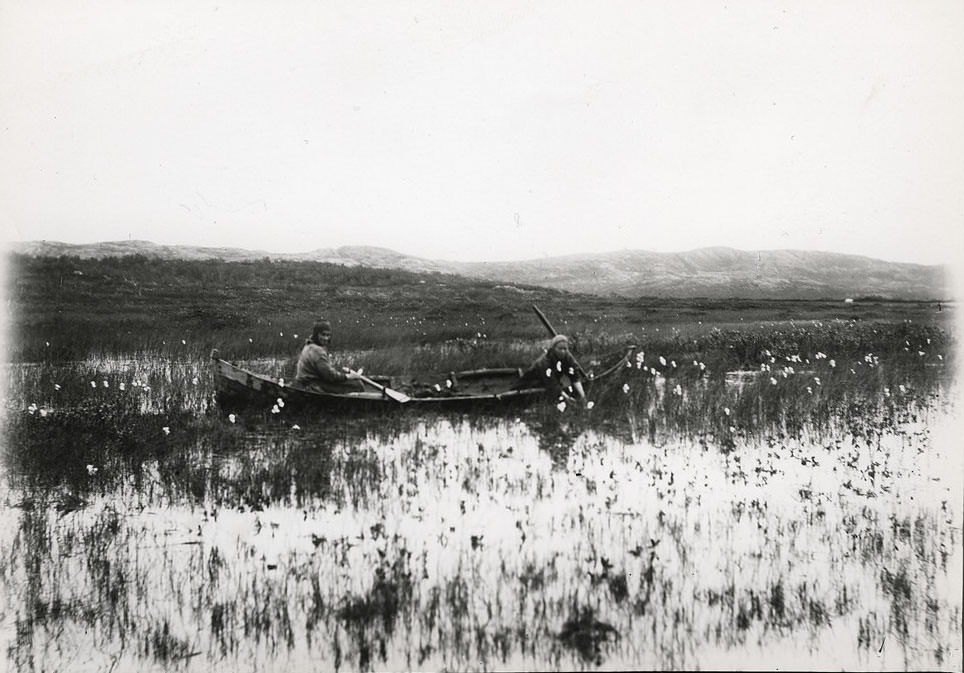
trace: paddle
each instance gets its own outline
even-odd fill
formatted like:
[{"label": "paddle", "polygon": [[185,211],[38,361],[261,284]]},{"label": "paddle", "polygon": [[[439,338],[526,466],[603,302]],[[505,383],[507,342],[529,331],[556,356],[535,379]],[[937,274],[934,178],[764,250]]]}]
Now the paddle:
[{"label": "paddle", "polygon": [[[533,303],[532,307],[538,317],[552,337],[554,337],[558,334],[542,311]],[[586,379],[590,378],[571,352],[570,355],[577,368]]]},{"label": "paddle", "polygon": [[399,391],[394,390],[378,383],[356,371],[348,370],[357,375],[359,379],[379,390],[386,396],[396,402],[403,404],[408,402],[412,399],[407,395]]}]

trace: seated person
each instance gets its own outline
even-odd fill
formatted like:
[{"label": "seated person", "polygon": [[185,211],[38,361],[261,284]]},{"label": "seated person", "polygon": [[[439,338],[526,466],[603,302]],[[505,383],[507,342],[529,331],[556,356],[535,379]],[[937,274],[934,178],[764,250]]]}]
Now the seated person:
[{"label": "seated person", "polygon": [[357,373],[339,371],[331,364],[328,349],[332,336],[332,327],[329,321],[322,319],[315,323],[311,337],[307,339],[298,360],[294,384],[310,391],[334,393],[362,392],[364,388]]},{"label": "seated person", "polygon": [[582,371],[569,350],[569,342],[567,337],[560,334],[552,338],[545,353],[536,360],[522,375],[519,383],[515,385],[516,389],[535,387],[543,387],[554,394],[561,393],[563,389],[570,385],[579,400],[586,402],[585,394],[582,383]]}]

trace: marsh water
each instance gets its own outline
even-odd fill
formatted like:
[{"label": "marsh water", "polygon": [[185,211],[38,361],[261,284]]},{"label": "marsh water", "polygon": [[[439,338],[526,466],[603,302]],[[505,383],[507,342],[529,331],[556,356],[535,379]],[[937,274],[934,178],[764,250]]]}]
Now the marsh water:
[{"label": "marsh water", "polygon": [[[0,488],[0,641],[7,666],[14,670],[122,671],[131,670],[237,671],[731,668],[960,669],[962,605],[962,462],[954,387],[939,384],[917,396],[888,388],[868,414],[866,406],[818,424],[753,431],[727,407],[716,410],[717,419],[691,420],[686,433],[623,410],[607,415],[622,393],[586,412],[549,406],[498,415],[402,413],[346,417],[233,412],[218,408],[200,364],[152,375],[188,391],[172,406],[136,361],[86,363],[99,377],[73,382],[101,400],[70,416],[55,400],[11,399],[21,437],[47,437],[8,448]],[[17,375],[59,392],[69,385],[63,372],[31,373],[19,368]],[[128,396],[138,402],[113,412]]]}]

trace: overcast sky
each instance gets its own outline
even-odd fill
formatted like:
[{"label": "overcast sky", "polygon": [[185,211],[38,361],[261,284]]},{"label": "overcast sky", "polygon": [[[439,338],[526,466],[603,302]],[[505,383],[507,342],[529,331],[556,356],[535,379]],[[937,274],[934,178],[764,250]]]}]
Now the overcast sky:
[{"label": "overcast sky", "polygon": [[0,0],[0,221],[5,239],[86,242],[121,239],[292,252],[354,244],[382,246],[424,257],[458,260],[504,260],[622,249],[673,251],[716,245],[748,249],[798,248],[837,251],[908,262],[949,263],[964,247],[964,6],[959,0],[746,2],[495,2],[473,3],[196,1],[174,2]]}]

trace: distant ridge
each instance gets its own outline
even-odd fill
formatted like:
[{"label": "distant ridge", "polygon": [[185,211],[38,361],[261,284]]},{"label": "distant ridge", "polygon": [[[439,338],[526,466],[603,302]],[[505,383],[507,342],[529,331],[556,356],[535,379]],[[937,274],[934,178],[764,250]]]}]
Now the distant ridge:
[{"label": "distant ridge", "polygon": [[323,262],[430,273],[441,272],[500,282],[543,286],[568,291],[631,297],[654,296],[688,298],[806,299],[875,297],[902,300],[933,300],[949,298],[948,270],[942,266],[890,262],[856,255],[795,250],[744,251],[723,247],[701,248],[683,252],[665,253],[637,250],[573,255],[507,262],[455,262],[418,258],[380,247],[354,246],[318,249],[303,253],[283,254],[226,247],[167,246],[139,240],[73,244],[48,241],[13,243],[11,252],[34,256],[71,256],[97,258],[137,254],[160,259],[251,261],[262,259]]}]

